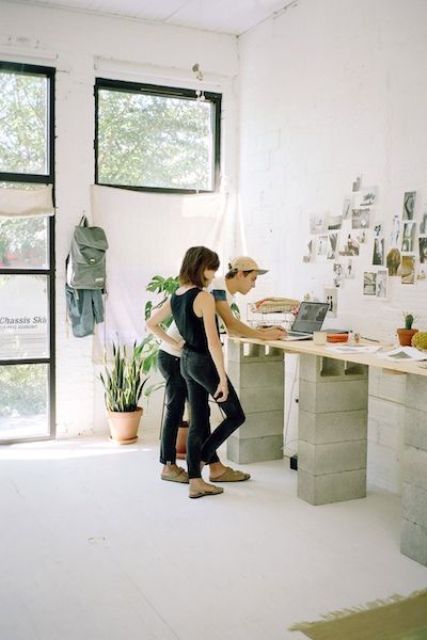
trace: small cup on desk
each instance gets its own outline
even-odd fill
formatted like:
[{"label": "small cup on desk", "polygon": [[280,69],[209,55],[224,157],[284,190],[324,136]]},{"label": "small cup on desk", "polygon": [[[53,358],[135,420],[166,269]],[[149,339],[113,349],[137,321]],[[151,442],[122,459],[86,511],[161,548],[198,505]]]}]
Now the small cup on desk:
[{"label": "small cup on desk", "polygon": [[327,335],[325,332],[319,331],[315,331],[313,334],[313,343],[316,345],[326,345]]}]

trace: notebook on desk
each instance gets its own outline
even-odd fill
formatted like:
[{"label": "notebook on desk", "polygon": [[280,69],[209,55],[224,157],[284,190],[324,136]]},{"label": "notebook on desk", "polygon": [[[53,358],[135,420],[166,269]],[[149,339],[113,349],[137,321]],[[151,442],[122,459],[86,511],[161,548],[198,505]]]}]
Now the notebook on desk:
[{"label": "notebook on desk", "polygon": [[309,339],[313,338],[313,331],[320,331],[329,308],[329,303],[317,302],[305,302],[304,300],[301,304],[296,318],[286,336],[282,339],[286,341],[291,341]]}]

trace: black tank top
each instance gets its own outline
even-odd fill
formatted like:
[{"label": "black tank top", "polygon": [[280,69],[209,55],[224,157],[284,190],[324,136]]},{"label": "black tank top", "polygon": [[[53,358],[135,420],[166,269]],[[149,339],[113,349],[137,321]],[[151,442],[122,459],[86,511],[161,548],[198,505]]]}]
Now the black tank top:
[{"label": "black tank top", "polygon": [[185,341],[185,348],[200,353],[205,353],[209,352],[207,339],[204,327],[203,318],[199,318],[194,312],[193,305],[195,297],[203,290],[195,287],[180,295],[174,293],[171,298],[171,306],[173,317],[179,332]]}]

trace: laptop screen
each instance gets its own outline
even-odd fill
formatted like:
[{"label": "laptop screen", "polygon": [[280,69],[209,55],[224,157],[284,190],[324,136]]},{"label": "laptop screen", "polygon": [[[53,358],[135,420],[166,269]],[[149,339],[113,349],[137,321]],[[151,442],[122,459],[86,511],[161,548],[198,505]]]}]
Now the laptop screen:
[{"label": "laptop screen", "polygon": [[329,307],[329,303],[313,302],[305,302],[304,300],[301,304],[296,318],[292,326],[292,331],[312,333],[321,329]]}]

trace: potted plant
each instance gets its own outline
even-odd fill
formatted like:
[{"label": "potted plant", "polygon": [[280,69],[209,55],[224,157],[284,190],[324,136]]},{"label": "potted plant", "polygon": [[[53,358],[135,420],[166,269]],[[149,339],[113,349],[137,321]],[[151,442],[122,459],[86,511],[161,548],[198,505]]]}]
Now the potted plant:
[{"label": "potted plant", "polygon": [[[145,305],[144,313],[146,321],[150,318],[151,314],[163,304],[169,296],[173,294],[179,286],[178,277],[164,277],[159,275],[155,275],[146,287],[147,291],[162,297],[155,302],[148,300]],[[154,335],[149,335],[143,340],[142,344],[144,359],[144,372],[148,373],[157,369],[157,356],[159,348],[159,343],[157,339]],[[188,422],[183,420],[178,429],[176,445],[176,456],[180,459],[185,459],[186,455],[186,446],[188,431]],[[159,389],[164,388],[166,382],[162,381],[147,387],[143,394],[147,397]],[[167,331],[173,320],[170,316],[163,324],[163,329]]]},{"label": "potted plant", "polygon": [[412,338],[418,330],[412,328],[414,320],[414,316],[410,313],[404,312],[404,316],[405,326],[404,328],[398,328],[397,331],[398,339],[401,346],[410,346]]},{"label": "potted plant", "polygon": [[105,391],[105,401],[110,429],[112,439],[121,444],[129,444],[137,441],[139,425],[143,410],[138,404],[144,387],[148,379],[144,373],[143,366],[142,346],[135,342],[130,352],[123,346],[113,344],[113,361],[111,366],[106,366],[104,374],[99,375]]}]

